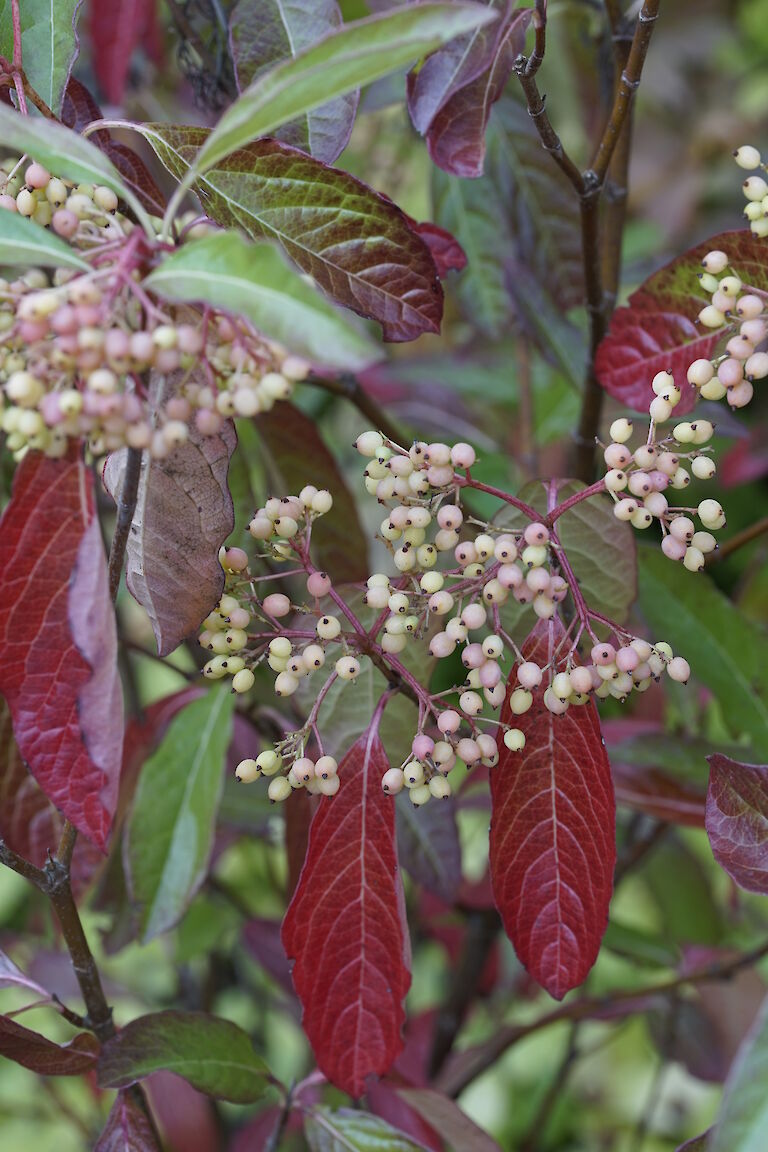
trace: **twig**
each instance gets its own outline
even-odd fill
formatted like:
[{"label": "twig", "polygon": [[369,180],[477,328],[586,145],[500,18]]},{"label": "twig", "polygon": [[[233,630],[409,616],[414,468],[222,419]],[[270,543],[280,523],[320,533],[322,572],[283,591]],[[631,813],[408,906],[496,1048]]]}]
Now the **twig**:
[{"label": "twig", "polygon": [[323,390],[331,394],[345,398],[371,423],[371,427],[380,432],[388,439],[401,443],[403,434],[390,419],[384,411],[351,374],[343,374],[335,378],[329,378],[310,375],[303,383]]},{"label": "twig", "polygon": [[727,980],[740,971],[751,967],[768,954],[768,939],[755,948],[738,956],[706,965],[659,983],[630,989],[624,989],[605,995],[580,999],[561,1006],[524,1025],[508,1025],[498,1029],[488,1041],[463,1054],[453,1069],[449,1063],[434,1086],[452,1097],[459,1095],[474,1080],[495,1063],[502,1054],[517,1043],[552,1024],[565,1020],[575,1021],[599,1016],[607,1010],[611,1010],[611,1019],[618,1019],[618,1005],[626,1005],[629,1014],[650,997],[666,995],[679,989],[710,981]]},{"label": "twig", "polygon": [[142,450],[128,447],[127,451],[125,472],[118,500],[116,522],[110,550],[108,565],[110,596],[114,604],[117,597],[129,534],[136,507],[142,460]]},{"label": "twig", "polygon": [[518,1152],[536,1152],[555,1103],[564,1087],[574,1063],[580,1054],[576,1043],[581,1022],[575,1020],[571,1025],[567,1046],[556,1070],[537,1108],[525,1134],[519,1141]]},{"label": "twig", "polygon": [[706,561],[708,566],[723,560],[768,531],[768,515],[733,536],[715,551],[708,554]]},{"label": "twig", "polygon": [[439,1072],[450,1052],[468,1009],[474,998],[491,949],[496,939],[501,923],[496,909],[473,909],[466,916],[466,935],[458,963],[453,971],[447,995],[437,1014],[433,1035],[429,1069],[430,1080]]},{"label": "twig", "polygon": [[512,66],[518,77],[526,99],[528,113],[535,125],[544,148],[563,171],[579,196],[583,194],[584,188],[582,174],[565,150],[559,137],[552,126],[545,108],[545,99],[539,91],[534,72],[528,73],[529,59],[523,55],[519,55]]}]

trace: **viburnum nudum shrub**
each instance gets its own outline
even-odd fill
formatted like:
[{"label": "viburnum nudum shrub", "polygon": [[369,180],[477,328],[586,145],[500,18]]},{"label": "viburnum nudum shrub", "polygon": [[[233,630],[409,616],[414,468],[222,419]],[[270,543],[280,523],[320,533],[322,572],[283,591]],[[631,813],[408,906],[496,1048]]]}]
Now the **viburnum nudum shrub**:
[{"label": "viburnum nudum shrub", "polygon": [[[749,228],[715,236],[651,274],[616,310],[622,221],[614,214],[627,173],[632,105],[661,5],[655,0],[625,14],[607,3],[615,89],[584,170],[563,149],[537,81],[546,50],[547,5],[413,3],[346,20],[334,4],[284,6],[246,0],[232,6],[169,4],[183,71],[219,117],[212,127],[108,118],[73,75],[78,11],[48,13],[12,2],[2,31],[0,131],[0,424],[12,487],[0,524],[1,860],[46,897],[77,977],[83,1008],[73,1008],[0,952],[0,987],[22,989],[29,1003],[0,1015],[0,1054],[43,1076],[92,1076],[97,1149],[177,1147],[163,1099],[164,1072],[210,1120],[208,1098],[261,1108],[244,1120],[217,1115],[232,1149],[499,1148],[453,1099],[528,1033],[566,1019],[575,1031],[553,1091],[576,1057],[576,1030],[585,1018],[654,1012],[662,995],[674,1006],[662,1055],[681,1060],[675,1013],[694,1009],[691,991],[754,966],[768,951],[743,935],[735,950],[678,951],[608,916],[614,888],[660,846],[670,823],[706,825],[714,858],[742,889],[766,893],[768,694],[758,632],[706,572],[764,531],[760,518],[730,537],[716,425],[733,428],[768,374],[768,186],[759,149],[736,141]],[[503,481],[486,468],[490,436],[427,401],[404,419],[385,400],[410,362],[382,345],[440,332],[445,288],[456,274],[462,318],[484,339],[520,344],[518,418],[531,448],[530,352],[583,378],[576,443],[553,477]],[[350,139],[361,87],[409,68],[403,99],[433,163],[437,223],[421,223],[335,163]],[[169,934],[201,933],[211,965],[199,987],[113,1016],[82,908],[113,914],[104,952]],[[225,995],[254,992],[231,958],[220,964],[215,899],[241,920],[245,947],[298,1004],[315,1066],[278,1076]],[[606,949],[670,969],[661,981],[580,993],[530,1021],[497,1024],[466,1051],[454,1044],[484,997],[499,1011],[542,988],[558,1002],[587,981],[605,937]],[[133,47],[159,57],[164,38],[150,3],[137,6],[125,40],[127,5],[89,5],[88,28],[96,80],[112,105],[123,101]],[[734,1064],[708,1149],[756,1148],[766,1121],[749,1097],[768,1035],[763,1011]],[[443,1006],[407,1016],[412,936],[439,942],[449,957]],[[478,809],[491,831],[480,874],[462,871],[460,836]],[[19,1012],[44,1004],[76,1034],[48,1036],[16,1022]],[[707,797],[669,770],[668,762],[711,755]],[[181,689],[148,700],[138,658],[186,681]],[[330,402],[346,441],[332,454],[318,431],[317,395]],[[515,948],[515,977],[499,976],[498,927]],[[268,885],[269,917],[254,913],[251,883]],[[254,837],[268,854],[260,878],[249,875]],[[439,371],[477,372],[454,348]],[[494,242],[514,254],[494,285]],[[547,1102],[529,1121],[529,1133],[550,1122]],[[617,831],[617,800],[636,814]],[[366,1108],[339,1107],[338,1089]],[[494,229],[476,225],[491,202]],[[347,485],[363,458],[360,492]]]}]

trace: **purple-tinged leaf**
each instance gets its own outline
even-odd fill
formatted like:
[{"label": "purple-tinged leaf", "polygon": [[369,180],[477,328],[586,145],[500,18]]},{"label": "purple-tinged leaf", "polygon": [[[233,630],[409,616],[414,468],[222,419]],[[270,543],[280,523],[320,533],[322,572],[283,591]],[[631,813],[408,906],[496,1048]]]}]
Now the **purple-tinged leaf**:
[{"label": "purple-tinged leaf", "polygon": [[0,1055],[5,1057],[41,1075],[81,1075],[94,1067],[99,1048],[98,1040],[89,1033],[80,1032],[68,1044],[60,1045],[4,1016],[0,1016]]},{"label": "purple-tinged leaf", "polygon": [[429,248],[439,276],[442,281],[450,271],[461,271],[466,266],[467,256],[460,244],[452,234],[445,229],[429,221],[419,222],[407,217],[408,226],[416,233],[424,239]]},{"label": "purple-tinged leaf", "polygon": [[768,766],[740,763],[719,753],[708,757],[710,775],[706,806],[706,829],[715,858],[736,883],[747,890],[764,894],[768,893]]},{"label": "purple-tinged leaf", "polygon": [[683,395],[675,411],[679,416],[690,410],[696,399],[696,392],[687,382],[686,371],[695,359],[712,357],[723,342],[723,331],[703,327],[697,321],[699,311],[711,302],[698,281],[703,257],[713,249],[725,251],[736,273],[744,283],[762,290],[768,289],[768,254],[765,243],[747,230],[724,233],[713,237],[676,258],[649,277],[630,297],[627,306],[617,309],[612,318],[609,332],[598,349],[596,361],[597,378],[608,393],[627,407],[644,412],[653,398],[651,382],[657,371],[671,371]]},{"label": "purple-tinged leaf", "polygon": [[252,918],[243,926],[242,940],[249,953],[282,988],[292,996],[294,992],[289,965],[281,939],[281,925],[279,921],[260,918]]},{"label": "purple-tinged leaf", "polygon": [[148,1097],[153,1116],[164,1140],[164,1147],[171,1152],[222,1152],[222,1139],[217,1111],[213,1101],[207,1096],[193,1088],[186,1080],[171,1072],[159,1071],[147,1078],[143,1085]]},{"label": "purple-tinged leaf", "polygon": [[420,810],[415,809],[408,799],[404,797],[396,803],[398,855],[401,863],[416,883],[433,893],[448,904],[452,904],[462,881],[461,866],[461,852],[456,817],[456,805],[450,798],[437,804],[431,804]]},{"label": "purple-tinged leaf", "polygon": [[[341,25],[341,13],[335,0],[240,0],[230,16],[230,43],[238,86],[241,91],[271,66],[294,56]],[[353,126],[360,92],[355,90],[313,110],[277,130],[276,136],[284,142],[299,148],[326,163],[332,163],[346,147]]]},{"label": "purple-tinged leaf", "polygon": [[485,156],[485,131],[492,105],[499,99],[509,77],[515,59],[523,50],[526,30],[532,15],[532,8],[517,6],[516,0],[490,0],[489,6],[499,12],[499,19],[455,40],[429,57],[423,65],[408,77],[408,105],[414,125],[426,137],[430,158],[445,171],[462,178],[482,176]]},{"label": "purple-tinged leaf", "polygon": [[218,1098],[241,1104],[255,1102],[263,1096],[270,1076],[267,1064],[256,1054],[248,1034],[231,1022],[200,1012],[164,1011],[143,1016],[131,1022],[104,1045],[98,1063],[98,1077],[101,1088],[123,1088],[160,1070],[172,1071],[186,1080],[199,1091]]},{"label": "purple-tinged leaf", "polygon": [[501,1152],[500,1147],[495,1140],[469,1118],[461,1109],[456,1102],[440,1092],[430,1088],[400,1088],[397,1093],[429,1123],[451,1147],[459,1148],[464,1152]]},{"label": "purple-tinged leaf", "polygon": [[157,17],[158,6],[155,0],[109,0],[108,4],[100,0],[90,0],[88,17],[89,33],[92,46],[92,62],[101,90],[109,103],[118,105],[122,102],[133,53],[140,46],[157,60],[160,55],[161,42]]},{"label": "purple-tinged leaf", "polygon": [[16,965],[4,951],[0,950],[0,988],[18,987],[27,989],[43,1000],[51,1000],[50,993],[39,984],[25,975]]},{"label": "purple-tinged leaf", "polygon": [[[381,324],[386,341],[405,341],[439,329],[444,298],[428,243],[410,229],[406,216],[390,201],[347,173],[328,166],[276,140],[265,139],[238,150],[196,180],[194,187],[209,215],[222,226],[242,228],[252,239],[275,239],[297,265],[334,301]],[[177,178],[183,178],[208,135],[207,129],[155,124],[139,127],[165,167]]]},{"label": "purple-tinged leaf", "polygon": [[[108,156],[121,175],[127,187],[131,189],[145,208],[153,214],[162,216],[165,209],[165,199],[141,157],[124,143],[112,140],[107,130],[100,130],[90,134],[89,139]],[[61,115],[62,123],[80,133],[92,122],[103,118],[103,111],[88,89],[82,82],[71,76],[65,89]]]},{"label": "purple-tinged leaf", "polygon": [[425,1145],[415,1143],[407,1136],[378,1117],[363,1111],[344,1108],[334,1110],[319,1106],[307,1112],[305,1123],[305,1135],[310,1152],[397,1152],[424,1152]]},{"label": "purple-tinged leaf", "polygon": [[122,746],[122,700],[116,680],[116,628],[106,582],[106,566],[94,504],[92,474],[74,447],[66,458],[56,461],[31,452],[16,470],[12,496],[0,524],[0,641],[4,656],[0,669],[0,689],[8,701],[19,751],[47,796],[78,829],[103,850],[115,810]]},{"label": "purple-tinged leaf", "polygon": [[366,536],[363,531],[355,502],[333,456],[319,434],[317,423],[295,406],[287,403],[279,403],[272,410],[255,417],[255,425],[262,439],[267,463],[271,464],[281,491],[298,491],[306,484],[327,488],[333,496],[333,507],[313,534],[312,551],[317,566],[326,571],[335,583],[363,582],[369,574]]},{"label": "purple-tinged leaf", "polygon": [[[232,424],[226,421],[216,436],[203,436],[192,429],[188,441],[163,460],[143,459],[136,510],[126,552],[126,578],[129,591],[146,610],[154,629],[159,655],[167,655],[195,630],[217,603],[223,590],[224,574],[218,559],[218,550],[234,527],[233,505],[227,484],[228,464],[237,442]],[[125,469],[126,449],[109,456],[104,471],[104,483],[113,498],[118,501]]]},{"label": "purple-tinged leaf", "polygon": [[768,1095],[765,1090],[768,1073],[768,1001],[767,997],[733,1064],[726,1083],[719,1113],[706,1145],[708,1152],[758,1152],[768,1145]]},{"label": "purple-tinged leaf", "polygon": [[119,1091],[116,1097],[104,1127],[94,1148],[94,1152],[161,1152],[156,1136],[149,1118],[130,1093]]}]

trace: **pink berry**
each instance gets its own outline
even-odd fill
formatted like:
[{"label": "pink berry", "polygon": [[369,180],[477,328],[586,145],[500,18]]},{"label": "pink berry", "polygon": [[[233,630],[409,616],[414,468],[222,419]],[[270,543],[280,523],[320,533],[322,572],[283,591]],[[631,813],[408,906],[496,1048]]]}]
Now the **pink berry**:
[{"label": "pink berry", "polygon": [[437,516],[437,521],[440,528],[451,530],[457,530],[461,525],[463,521],[463,514],[460,508],[455,505],[443,505],[439,510]]},{"label": "pink berry", "polygon": [[49,183],[51,178],[49,172],[41,165],[34,162],[27,167],[25,174],[25,182],[28,187],[38,189],[45,188]]},{"label": "pink berry", "polygon": [[542,672],[540,667],[536,664],[527,660],[517,668],[517,679],[520,686],[528,690],[531,690],[539,686],[542,680]]},{"label": "pink berry", "polygon": [[461,717],[456,711],[449,709],[442,712],[438,718],[438,727],[441,732],[445,734],[454,733],[458,730],[461,724]]},{"label": "pink berry", "polygon": [[274,593],[267,596],[263,602],[263,610],[270,616],[277,618],[282,618],[288,615],[291,610],[291,604],[288,597],[279,593]]},{"label": "pink berry", "polygon": [[551,537],[548,529],[545,524],[535,522],[528,525],[524,532],[524,538],[527,545],[542,545],[547,543]]},{"label": "pink berry", "polygon": [[466,668],[479,668],[485,663],[486,658],[480,643],[467,644],[461,655],[462,662]]},{"label": "pink berry", "polygon": [[662,541],[661,547],[664,554],[667,558],[676,561],[681,561],[685,555],[686,547],[685,543],[668,534]]},{"label": "pink berry", "polygon": [[471,445],[463,442],[459,442],[453,446],[450,452],[451,462],[455,468],[470,469],[474,464],[476,460],[476,455],[474,450]]},{"label": "pink berry", "polygon": [[476,741],[470,738],[463,738],[458,742],[456,750],[459,757],[467,766],[471,766],[477,763],[482,757],[482,752]]},{"label": "pink berry", "polygon": [[443,631],[435,634],[430,641],[429,648],[430,654],[439,659],[443,659],[449,657],[455,650],[456,646],[456,642],[448,633]]},{"label": "pink berry", "polygon": [[743,378],[744,370],[741,361],[734,358],[728,358],[719,365],[717,373],[718,378],[725,388],[733,387],[739,384]]},{"label": "pink berry", "polygon": [[502,675],[501,669],[498,663],[492,660],[488,660],[479,668],[479,677],[482,687],[487,688],[493,688],[501,681]]},{"label": "pink berry", "polygon": [[615,660],[616,653],[614,646],[608,643],[600,643],[593,647],[590,654],[593,662],[596,666],[606,666],[610,664]]},{"label": "pink berry", "polygon": [[52,221],[52,226],[57,235],[65,239],[69,239],[76,234],[79,224],[79,220],[75,213],[68,209],[59,209],[53,214]]},{"label": "pink berry", "polygon": [[308,577],[307,584],[308,593],[312,596],[317,598],[321,598],[325,596],[330,592],[332,585],[330,577],[324,572],[314,572]]},{"label": "pink berry", "polygon": [[616,654],[616,664],[620,671],[625,672],[630,672],[637,668],[640,662],[640,656],[634,648],[628,646],[619,648]]},{"label": "pink berry", "polygon": [[220,430],[223,424],[223,418],[220,414],[209,409],[202,408],[198,410],[195,417],[195,424],[200,433],[207,436],[217,434]]},{"label": "pink berry", "polygon": [[424,734],[418,734],[414,739],[412,743],[412,753],[417,759],[422,760],[432,755],[435,746],[433,740]]}]

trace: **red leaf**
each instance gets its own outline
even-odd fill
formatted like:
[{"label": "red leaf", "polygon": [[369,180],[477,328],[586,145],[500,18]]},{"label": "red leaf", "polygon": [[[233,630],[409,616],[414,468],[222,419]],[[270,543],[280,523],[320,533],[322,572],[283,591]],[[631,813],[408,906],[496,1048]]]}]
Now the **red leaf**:
[{"label": "red leaf", "polygon": [[[141,157],[124,143],[113,141],[107,129],[90,133],[90,140],[108,156],[121,174],[126,184],[149,212],[162,217],[165,210],[165,199]],[[64,91],[61,118],[64,124],[80,133],[92,122],[103,118],[103,111],[86,86],[71,76]]]},{"label": "red leaf", "polygon": [[385,1121],[393,1127],[404,1133],[420,1147],[436,1152],[443,1152],[444,1145],[437,1133],[422,1118],[415,1109],[400,1096],[395,1082],[388,1078],[380,1080],[372,1080],[367,1084],[366,1093],[368,1105],[371,1112]]},{"label": "red leaf", "polygon": [[[233,505],[227,482],[228,464],[237,440],[231,422],[225,422],[217,436],[203,436],[192,428],[188,440],[167,459],[143,461],[135,516],[126,552],[126,580],[129,591],[146,610],[151,621],[160,655],[167,655],[195,630],[217,603],[223,590],[224,576],[218,557],[219,548],[232,530],[234,521]],[[116,500],[119,496],[125,468],[125,449],[109,456],[104,471],[104,484]]]},{"label": "red leaf", "polygon": [[427,1088],[400,1088],[397,1093],[454,1147],[461,1148],[463,1152],[501,1152],[500,1147],[493,1138],[470,1119],[453,1100],[436,1090]]},{"label": "red leaf", "polygon": [[145,1082],[151,1108],[163,1136],[168,1152],[218,1152],[221,1142],[214,1107],[211,1100],[202,1093],[197,1091],[181,1077],[169,1072],[162,1071],[152,1074]]},{"label": "red leaf", "polygon": [[523,49],[526,29],[532,14],[532,8],[518,8],[515,0],[509,0],[503,5],[492,0],[489,6],[501,8],[499,19],[451,42],[448,46],[431,55],[422,66],[408,76],[408,105],[414,125],[421,134],[426,136],[429,154],[441,169],[461,177],[478,177],[482,176],[485,153],[485,131],[492,104],[498,100],[508,79],[515,59]]},{"label": "red leaf", "polygon": [[462,270],[467,265],[467,257],[465,251],[451,232],[431,222],[418,222],[410,217],[406,217],[409,227],[425,241],[429,248],[440,279],[444,279],[449,272]]},{"label": "red leaf", "polygon": [[768,894],[768,766],[739,763],[721,754],[717,753],[707,758],[710,765],[710,775],[706,806],[706,829],[715,859],[739,886],[753,892]]},{"label": "red leaf", "polygon": [[366,536],[361,526],[355,502],[333,456],[321,438],[315,421],[291,404],[279,403],[272,410],[255,417],[255,425],[263,441],[265,451],[277,475],[274,479],[288,492],[299,491],[306,483],[329,489],[334,499],[333,507],[313,534],[312,551],[317,565],[328,573],[334,582],[363,582],[369,574]]},{"label": "red leaf", "polygon": [[611,764],[617,802],[661,821],[700,828],[704,826],[705,805],[703,792],[689,782],[677,779],[660,769],[649,766],[615,763]]},{"label": "red leaf", "polygon": [[99,85],[109,103],[118,104],[122,102],[132,56],[136,48],[142,44],[155,58],[159,51],[159,38],[155,0],[91,0],[88,16],[89,33],[92,45],[92,62]]},{"label": "red leaf", "polygon": [[[0,836],[12,850],[39,867],[45,864],[48,854],[59,843],[64,821],[25,766],[13,734],[11,714],[6,702],[0,697]],[[94,872],[104,861],[102,853],[87,839],[79,838],[76,844],[72,864],[72,881],[74,890],[79,893],[87,886]]]},{"label": "red leaf", "polygon": [[150,1121],[133,1096],[121,1091],[117,1095],[102,1132],[93,1152],[161,1152]]},{"label": "red leaf", "polygon": [[116,634],[114,616],[108,594],[106,566],[94,504],[92,475],[74,448],[65,460],[53,460],[34,452],[26,456],[17,469],[11,498],[0,523],[0,646],[5,654],[0,669],[0,687],[10,706],[16,739],[22,756],[47,796],[74,825],[102,849],[105,845],[116,804],[122,747],[122,699],[116,661]]},{"label": "red leaf", "polygon": [[290,904],[283,927],[283,941],[287,955],[295,960],[292,977],[303,1008],[303,1026],[321,1069],[329,1080],[356,1098],[363,1094],[367,1075],[384,1075],[402,1048],[403,1001],[410,984],[409,947],[404,915],[404,896],[397,865],[394,804],[381,792],[380,779],[389,764],[374,723],[350,749],[339,768],[341,787],[335,798],[322,798],[311,827],[308,853],[298,888]]},{"label": "red leaf", "polygon": [[98,1041],[89,1033],[78,1033],[69,1044],[60,1045],[4,1016],[0,1016],[0,1054],[41,1075],[80,1075],[94,1067],[99,1049]]},{"label": "red leaf", "polygon": [[617,309],[613,316],[608,334],[599,347],[596,360],[597,377],[606,391],[629,408],[645,412],[653,396],[651,380],[658,371],[669,370],[683,394],[675,413],[682,415],[693,407],[697,395],[686,379],[687,368],[696,358],[711,358],[724,338],[722,331],[704,328],[696,322],[699,311],[711,302],[698,282],[702,258],[713,249],[724,251],[742,280],[760,289],[768,289],[768,257],[764,243],[748,231],[734,231],[715,236],[673,260],[651,276],[629,299],[628,306]]},{"label": "red leaf", "polygon": [[[536,692],[532,708],[522,716],[512,716],[507,699],[502,709],[501,722],[521,728],[527,740],[523,752],[511,752],[499,741],[500,761],[490,772],[492,805],[490,837],[490,864],[495,897],[506,930],[522,963],[539,983],[557,1000],[584,980],[596,958],[607,923],[615,860],[615,806],[610,771],[594,701],[570,708],[563,716],[555,716],[543,705],[543,693]],[[565,631],[557,618],[537,623],[524,645],[523,656],[544,666],[549,663]],[[513,672],[510,688],[517,682]]]}]

